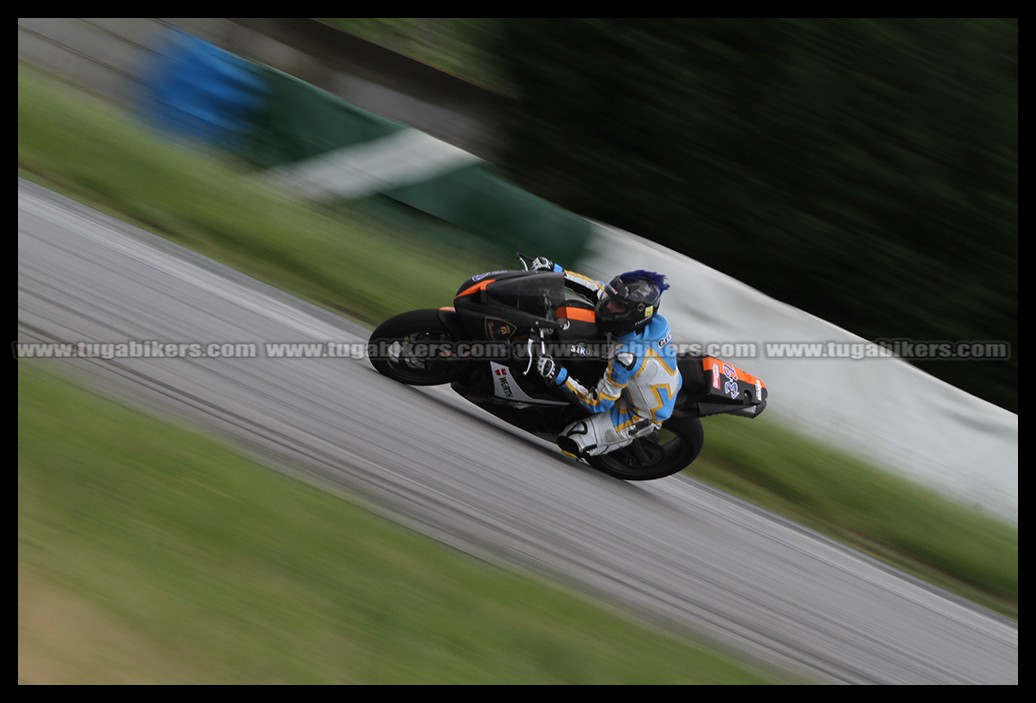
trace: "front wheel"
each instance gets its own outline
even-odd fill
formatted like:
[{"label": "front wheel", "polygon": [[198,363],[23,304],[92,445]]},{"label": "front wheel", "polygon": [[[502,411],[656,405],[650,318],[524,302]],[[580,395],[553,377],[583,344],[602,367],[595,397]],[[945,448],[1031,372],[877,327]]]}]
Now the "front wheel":
[{"label": "front wheel", "polygon": [[629,445],[603,455],[587,457],[587,462],[594,468],[613,477],[629,481],[658,479],[677,473],[695,460],[703,445],[703,430],[699,419],[690,417],[672,417],[664,423],[662,429],[652,435],[636,439]]},{"label": "front wheel", "polygon": [[393,379],[409,385],[438,385],[448,383],[455,379],[462,369],[463,363],[450,356],[449,342],[455,341],[435,310],[417,310],[398,315],[384,322],[373,331],[369,340],[370,360],[376,370]]}]

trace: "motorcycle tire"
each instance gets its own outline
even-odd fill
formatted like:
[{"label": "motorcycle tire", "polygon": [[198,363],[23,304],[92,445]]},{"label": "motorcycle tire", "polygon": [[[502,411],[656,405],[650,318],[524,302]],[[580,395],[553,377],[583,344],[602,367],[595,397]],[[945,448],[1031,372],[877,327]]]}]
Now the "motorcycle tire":
[{"label": "motorcycle tire", "polygon": [[452,359],[444,352],[428,354],[427,349],[436,349],[436,344],[456,341],[441,320],[436,310],[415,310],[398,315],[385,321],[372,332],[369,342],[370,360],[375,369],[384,375],[408,385],[421,386],[439,385],[449,383],[457,377],[465,364]]},{"label": "motorcycle tire", "polygon": [[703,430],[699,418],[673,416],[663,424],[663,428],[651,436],[635,439],[631,444],[603,455],[586,457],[587,462],[595,469],[613,477],[628,481],[653,480],[669,476],[683,470],[696,459],[703,446]]}]

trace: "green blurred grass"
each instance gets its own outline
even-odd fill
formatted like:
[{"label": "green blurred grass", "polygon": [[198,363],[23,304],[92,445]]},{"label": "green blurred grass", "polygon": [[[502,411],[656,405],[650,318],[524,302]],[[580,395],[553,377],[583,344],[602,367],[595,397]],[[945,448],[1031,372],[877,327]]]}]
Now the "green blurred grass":
[{"label": "green blurred grass", "polygon": [[[48,185],[62,187],[80,199],[109,210],[316,303],[373,323],[407,309],[438,305],[451,299],[457,284],[474,271],[495,269],[508,255],[432,218],[378,200],[350,204],[332,211],[303,204],[263,187],[242,164],[155,135],[107,106],[20,69],[19,80],[19,168]],[[947,501],[927,491],[762,421],[712,417],[707,421],[705,449],[690,473],[849,542],[922,577],[1016,618],[1017,614],[1017,528]]]},{"label": "green blurred grass", "polygon": [[886,562],[1016,619],[1018,600],[1018,529],[1004,521],[949,501],[936,492],[873,467],[838,450],[799,436],[764,418],[747,422],[739,418],[717,417],[708,419],[705,447],[700,458],[688,468],[686,473],[854,546]]},{"label": "green blurred grass", "polygon": [[611,684],[781,683],[780,679],[754,671],[717,652],[635,624],[560,589],[470,558],[322,491],[248,461],[220,443],[178,425],[155,420],[81,389],[37,365],[19,364],[19,682],[77,684],[131,683],[444,684],[452,683]]}]

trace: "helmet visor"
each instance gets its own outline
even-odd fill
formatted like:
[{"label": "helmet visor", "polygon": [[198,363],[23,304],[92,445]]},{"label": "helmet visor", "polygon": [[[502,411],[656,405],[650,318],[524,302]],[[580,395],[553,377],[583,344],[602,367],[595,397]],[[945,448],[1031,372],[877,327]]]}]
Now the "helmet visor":
[{"label": "helmet visor", "polygon": [[630,303],[612,297],[608,297],[604,302],[604,309],[608,315],[613,317],[627,314],[630,309]]},{"label": "helmet visor", "polygon": [[602,319],[615,319],[624,317],[630,312],[631,306],[629,302],[610,295],[606,293],[598,303],[596,307],[597,316]]}]

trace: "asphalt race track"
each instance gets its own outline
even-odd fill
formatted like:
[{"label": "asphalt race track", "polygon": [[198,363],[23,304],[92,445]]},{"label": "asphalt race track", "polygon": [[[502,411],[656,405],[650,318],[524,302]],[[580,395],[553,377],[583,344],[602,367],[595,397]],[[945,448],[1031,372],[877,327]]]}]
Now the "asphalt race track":
[{"label": "asphalt race track", "polygon": [[19,179],[19,341],[117,342],[152,340],[183,342],[256,342],[260,352],[255,358],[122,358],[53,362],[87,383],[154,412],[172,414],[211,429],[269,465],[347,491],[403,523],[480,557],[542,573],[656,622],[822,682],[893,684],[1012,684],[1018,682],[1018,636],[1016,624],[934,589],[802,528],[680,476],[647,483],[622,483],[565,459],[552,446],[505,426],[444,388],[413,389],[383,378],[362,358],[274,359],[262,354],[262,342],[365,342],[366,329],[32,184]]}]

